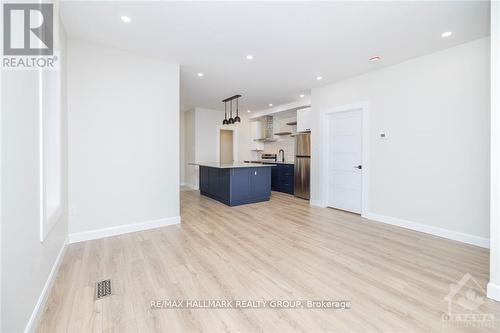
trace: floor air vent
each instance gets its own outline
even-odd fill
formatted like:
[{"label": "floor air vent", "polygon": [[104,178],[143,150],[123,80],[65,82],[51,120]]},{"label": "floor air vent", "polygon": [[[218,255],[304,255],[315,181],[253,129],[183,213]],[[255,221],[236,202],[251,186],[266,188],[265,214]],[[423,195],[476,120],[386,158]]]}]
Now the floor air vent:
[{"label": "floor air vent", "polygon": [[96,283],[95,296],[96,299],[100,299],[104,297],[112,295],[111,282],[108,278],[108,280],[104,280]]}]

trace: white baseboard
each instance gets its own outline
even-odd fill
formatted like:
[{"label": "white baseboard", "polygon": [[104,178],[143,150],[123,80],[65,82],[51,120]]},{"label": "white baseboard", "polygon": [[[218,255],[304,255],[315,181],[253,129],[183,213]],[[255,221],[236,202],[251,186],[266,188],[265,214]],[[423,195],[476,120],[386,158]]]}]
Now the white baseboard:
[{"label": "white baseboard", "polygon": [[68,240],[67,238],[63,244],[58,254],[43,288],[41,293],[38,299],[34,309],[24,330],[25,333],[30,333],[35,331],[36,327],[44,309],[47,300],[51,290],[56,278],[56,276],[67,248]]},{"label": "white baseboard", "polygon": [[500,285],[494,284],[491,282],[490,281],[487,285],[487,297],[489,298],[497,301],[500,302]]},{"label": "white baseboard", "polygon": [[97,239],[145,230],[158,228],[178,224],[182,221],[180,216],[176,216],[172,217],[155,220],[132,224],[123,225],[112,227],[93,230],[83,232],[73,233],[69,234],[69,244],[85,241]]},{"label": "white baseboard", "polygon": [[199,186],[192,184],[184,183],[183,186],[187,187],[193,190],[199,190]]},{"label": "white baseboard", "polygon": [[312,198],[309,202],[310,205],[312,206],[324,208],[326,207],[321,200],[312,200]]},{"label": "white baseboard", "polygon": [[427,225],[410,221],[374,213],[367,213],[362,215],[364,218],[396,226],[445,238],[469,244],[485,248],[489,248],[490,243],[489,239],[473,235]]}]

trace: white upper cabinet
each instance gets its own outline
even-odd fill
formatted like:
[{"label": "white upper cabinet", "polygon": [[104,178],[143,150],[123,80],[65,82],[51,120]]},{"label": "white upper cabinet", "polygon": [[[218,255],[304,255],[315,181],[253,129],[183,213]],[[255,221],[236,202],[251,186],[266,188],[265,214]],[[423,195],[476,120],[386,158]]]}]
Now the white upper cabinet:
[{"label": "white upper cabinet", "polygon": [[301,109],[297,110],[297,132],[309,131],[311,130],[312,120],[311,108],[304,108],[306,109]]}]

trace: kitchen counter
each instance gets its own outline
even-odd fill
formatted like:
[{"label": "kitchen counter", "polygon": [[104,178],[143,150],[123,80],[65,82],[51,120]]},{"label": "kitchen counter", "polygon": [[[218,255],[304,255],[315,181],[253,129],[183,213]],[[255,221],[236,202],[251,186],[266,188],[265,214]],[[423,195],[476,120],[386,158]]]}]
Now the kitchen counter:
[{"label": "kitchen counter", "polygon": [[278,161],[260,160],[254,160],[250,161],[243,161],[248,164],[250,163],[257,164],[285,164],[294,165],[294,162],[286,161]]},{"label": "kitchen counter", "polygon": [[260,202],[269,200],[271,195],[271,169],[277,165],[275,164],[233,163],[229,164],[213,163],[196,163],[199,167],[199,180],[200,194],[211,198],[230,206],[234,206]]},{"label": "kitchen counter", "polygon": [[244,163],[240,162],[230,163],[232,164],[215,163],[217,162],[211,163],[189,163],[189,165],[194,165],[206,167],[225,169],[240,168],[252,168],[257,167],[255,168],[264,167],[269,167],[274,166],[271,164],[275,164],[276,163],[272,163],[264,165],[261,163],[248,163],[245,161]]}]

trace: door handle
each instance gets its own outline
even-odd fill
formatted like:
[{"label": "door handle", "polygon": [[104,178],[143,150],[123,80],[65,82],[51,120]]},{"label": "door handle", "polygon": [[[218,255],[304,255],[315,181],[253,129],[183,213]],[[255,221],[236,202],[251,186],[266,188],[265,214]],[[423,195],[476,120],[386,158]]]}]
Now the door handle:
[{"label": "door handle", "polygon": [[362,165],[358,165],[353,167],[356,169],[362,169]]}]

